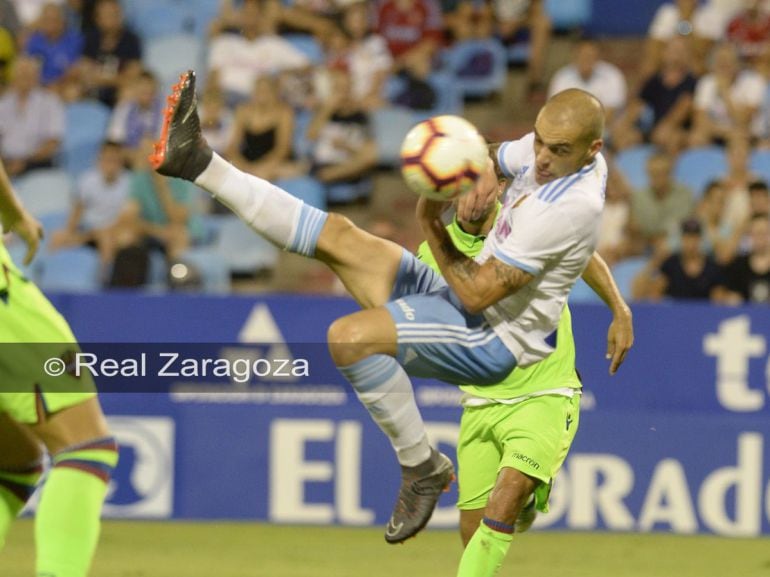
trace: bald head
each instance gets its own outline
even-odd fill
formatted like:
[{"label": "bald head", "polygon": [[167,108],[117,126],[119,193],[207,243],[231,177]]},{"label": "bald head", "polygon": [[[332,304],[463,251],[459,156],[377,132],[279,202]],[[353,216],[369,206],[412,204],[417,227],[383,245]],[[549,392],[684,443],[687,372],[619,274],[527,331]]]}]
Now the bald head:
[{"label": "bald head", "polygon": [[579,130],[580,139],[589,142],[601,139],[604,132],[604,120],[605,116],[603,107],[597,98],[588,92],[580,89],[567,89],[552,96],[546,103],[538,114],[538,118],[542,117],[547,119],[550,123],[554,123],[572,127]]}]

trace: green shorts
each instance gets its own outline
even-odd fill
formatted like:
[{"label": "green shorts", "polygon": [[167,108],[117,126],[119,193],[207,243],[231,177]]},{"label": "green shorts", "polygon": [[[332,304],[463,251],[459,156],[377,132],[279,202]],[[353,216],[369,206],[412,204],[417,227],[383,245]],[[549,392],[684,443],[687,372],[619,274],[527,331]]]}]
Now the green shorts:
[{"label": "green shorts", "polygon": [[457,450],[459,470],[458,482],[459,486],[458,508],[464,510],[484,509],[499,472],[504,467],[511,467],[542,482],[535,489],[536,508],[545,513],[548,509],[548,500],[553,479],[563,463],[578,428],[580,395],[576,394],[571,398],[565,396],[547,395],[536,397],[511,405],[496,403],[478,407],[466,407],[463,412]]},{"label": "green shorts", "polygon": [[10,272],[8,290],[0,302],[0,412],[5,412],[18,422],[34,424],[46,416],[94,397],[97,392],[91,375],[72,376],[66,373],[60,376],[49,376],[44,369],[47,360],[53,358],[67,361],[78,349],[75,337],[66,321],[45,297],[34,284]]}]

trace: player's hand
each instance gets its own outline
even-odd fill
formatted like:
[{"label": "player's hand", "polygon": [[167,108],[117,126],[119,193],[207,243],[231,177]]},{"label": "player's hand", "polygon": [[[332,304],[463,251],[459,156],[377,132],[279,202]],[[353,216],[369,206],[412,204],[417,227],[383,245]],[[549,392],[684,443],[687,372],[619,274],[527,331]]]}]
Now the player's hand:
[{"label": "player's hand", "polygon": [[616,315],[610,325],[607,338],[607,350],[606,357],[610,362],[609,374],[614,375],[625,359],[626,355],[633,345],[634,337],[632,316],[630,310],[626,309],[623,314]]},{"label": "player's hand", "polygon": [[495,173],[493,164],[490,159],[487,169],[480,177],[473,189],[459,198],[456,207],[458,221],[473,224],[483,223],[496,207],[501,191],[501,185]]},{"label": "player's hand", "polygon": [[432,200],[420,195],[416,209],[416,214],[418,221],[424,222],[428,223],[441,218],[441,215],[451,206],[451,202]]},{"label": "player's hand", "polygon": [[30,264],[34,258],[39,247],[40,241],[43,237],[43,228],[39,221],[23,209],[15,215],[2,217],[3,230],[17,234],[24,242],[27,246],[27,251],[24,258],[23,263],[26,266]]}]

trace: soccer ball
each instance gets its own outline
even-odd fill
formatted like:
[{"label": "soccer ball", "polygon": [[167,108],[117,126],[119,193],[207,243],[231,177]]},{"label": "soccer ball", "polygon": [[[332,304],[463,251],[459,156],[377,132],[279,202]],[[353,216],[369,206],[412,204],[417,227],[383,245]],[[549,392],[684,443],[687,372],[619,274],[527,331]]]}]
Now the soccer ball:
[{"label": "soccer ball", "polygon": [[488,150],[486,142],[473,125],[461,117],[450,115],[444,115],[431,118],[416,125],[407,134],[401,146],[402,174],[409,188],[418,194],[434,200],[452,200],[471,190],[475,183],[486,167],[488,160]]}]

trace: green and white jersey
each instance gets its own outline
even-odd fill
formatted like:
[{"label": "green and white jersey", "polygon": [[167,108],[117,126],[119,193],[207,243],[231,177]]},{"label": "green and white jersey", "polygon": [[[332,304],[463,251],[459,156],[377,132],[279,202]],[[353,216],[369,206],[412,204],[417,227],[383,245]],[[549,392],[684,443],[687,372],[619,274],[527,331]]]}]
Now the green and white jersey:
[{"label": "green and white jersey", "polygon": [[[520,398],[560,389],[580,389],[581,385],[575,370],[575,348],[569,308],[565,305],[560,317],[557,332],[555,350],[543,360],[524,368],[516,368],[499,384],[486,386],[466,385],[459,387],[465,392],[474,397],[497,400]],[[468,234],[461,229],[455,219],[451,224],[447,226],[447,230],[456,247],[467,256],[473,258],[480,252],[484,244],[484,238]],[[438,266],[426,241],[418,248],[417,257],[438,272]]]}]

